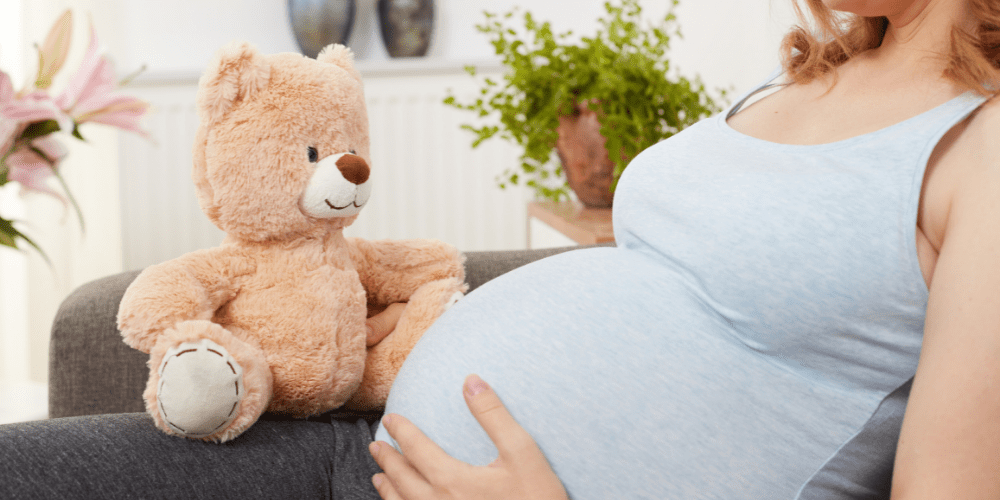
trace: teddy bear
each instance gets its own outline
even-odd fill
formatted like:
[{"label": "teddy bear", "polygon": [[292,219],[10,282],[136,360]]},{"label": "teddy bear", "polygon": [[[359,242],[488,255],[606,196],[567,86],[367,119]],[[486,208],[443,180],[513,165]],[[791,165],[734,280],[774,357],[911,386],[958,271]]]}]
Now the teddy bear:
[{"label": "teddy bear", "polygon": [[[341,45],[329,45],[314,59],[291,53],[264,56],[248,42],[235,42],[221,48],[201,78],[197,94],[199,124],[194,145],[192,175],[201,209],[226,235],[220,246],[196,251],[144,269],[127,290],[119,306],[118,327],[127,345],[149,354],[149,380],[143,395],[148,413],[164,433],[221,443],[240,435],[266,411],[302,419],[341,407],[368,411],[382,407],[400,365],[425,330],[465,292],[463,255],[450,245],[431,239],[370,241],[342,234],[370,199],[372,187],[368,121],[361,76],[354,66],[351,50]],[[407,303],[393,332],[373,346],[366,346],[366,319],[398,301]]]}]

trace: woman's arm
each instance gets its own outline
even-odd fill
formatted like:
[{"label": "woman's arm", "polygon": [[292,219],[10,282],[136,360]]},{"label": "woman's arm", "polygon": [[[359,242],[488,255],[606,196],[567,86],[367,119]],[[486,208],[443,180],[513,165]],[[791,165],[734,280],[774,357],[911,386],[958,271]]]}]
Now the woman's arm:
[{"label": "woman's arm", "polygon": [[[921,355],[902,428],[895,462],[892,499],[1000,499],[1000,332],[1000,147],[976,122],[964,132],[974,134],[972,146],[963,148],[963,179],[954,192],[945,236],[931,282]],[[998,126],[985,129],[1000,133],[1000,113],[995,109],[982,109],[983,114],[990,113],[989,121]]]},{"label": "woman's arm", "polygon": [[567,495],[563,486],[533,439],[512,417],[493,390],[477,376],[471,374],[466,380],[464,394],[469,409],[497,447],[499,457],[487,467],[475,467],[450,457],[411,423],[399,415],[388,415],[382,419],[382,424],[399,445],[405,455],[401,455],[386,442],[371,443],[370,450],[377,463],[386,472],[373,476],[373,483],[384,500],[479,499],[502,500],[567,500]]}]

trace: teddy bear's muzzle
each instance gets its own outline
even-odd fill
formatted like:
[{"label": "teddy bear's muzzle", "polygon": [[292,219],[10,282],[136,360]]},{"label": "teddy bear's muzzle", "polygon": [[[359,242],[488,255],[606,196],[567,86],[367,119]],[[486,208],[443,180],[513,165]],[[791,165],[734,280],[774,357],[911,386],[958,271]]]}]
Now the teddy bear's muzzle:
[{"label": "teddy bear's muzzle", "polygon": [[328,157],[315,163],[316,167],[300,199],[300,206],[303,213],[316,218],[336,218],[357,215],[368,200],[371,193],[370,168],[362,157],[350,153],[339,153]]}]

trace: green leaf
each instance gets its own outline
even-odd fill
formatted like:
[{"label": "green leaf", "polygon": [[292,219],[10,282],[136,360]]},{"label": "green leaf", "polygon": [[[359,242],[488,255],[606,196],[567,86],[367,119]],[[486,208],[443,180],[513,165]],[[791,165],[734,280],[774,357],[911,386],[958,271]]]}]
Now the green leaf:
[{"label": "green leaf", "polygon": [[0,217],[0,245],[9,246],[7,247],[17,248],[16,242],[15,238],[19,236],[19,234],[10,222]]},{"label": "green leaf", "polygon": [[48,135],[52,133],[60,130],[59,124],[54,120],[51,119],[32,123],[23,131],[20,137],[25,141],[29,141],[36,138]]},{"label": "green leaf", "polygon": [[51,262],[48,257],[34,241],[16,229],[13,225],[13,221],[0,217],[0,245],[8,246],[12,248],[19,249],[17,245],[17,239],[23,240],[36,250],[40,254],[47,264],[51,267]]}]

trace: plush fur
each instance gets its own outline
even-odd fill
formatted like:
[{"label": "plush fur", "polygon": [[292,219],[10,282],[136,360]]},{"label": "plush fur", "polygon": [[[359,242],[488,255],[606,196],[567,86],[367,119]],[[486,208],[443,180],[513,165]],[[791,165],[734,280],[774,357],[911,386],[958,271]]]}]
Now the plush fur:
[{"label": "plush fur", "polygon": [[[367,118],[361,78],[346,46],[328,46],[315,60],[296,54],[262,55],[249,43],[233,43],[221,49],[200,81],[197,102],[200,122],[194,147],[193,178],[203,212],[228,235],[221,246],[194,252],[145,269],[128,289],[120,305],[118,321],[125,342],[150,355],[150,381],[144,395],[149,413],[164,432],[205,440],[226,441],[239,435],[266,410],[302,418],[346,405],[357,410],[383,407],[389,388],[403,360],[429,325],[465,290],[463,257],[455,248],[434,240],[374,241],[344,238],[342,229],[353,222],[369,197],[372,176]],[[232,358],[243,370],[238,413],[229,425],[207,436],[188,435],[171,430],[161,415],[160,407],[197,416],[206,406],[197,402],[198,379],[187,380],[193,395],[178,401],[160,402],[160,368],[176,346],[208,338],[227,352],[219,354],[219,363]],[[374,347],[367,349],[365,319],[393,302],[408,302],[395,331]]]}]

